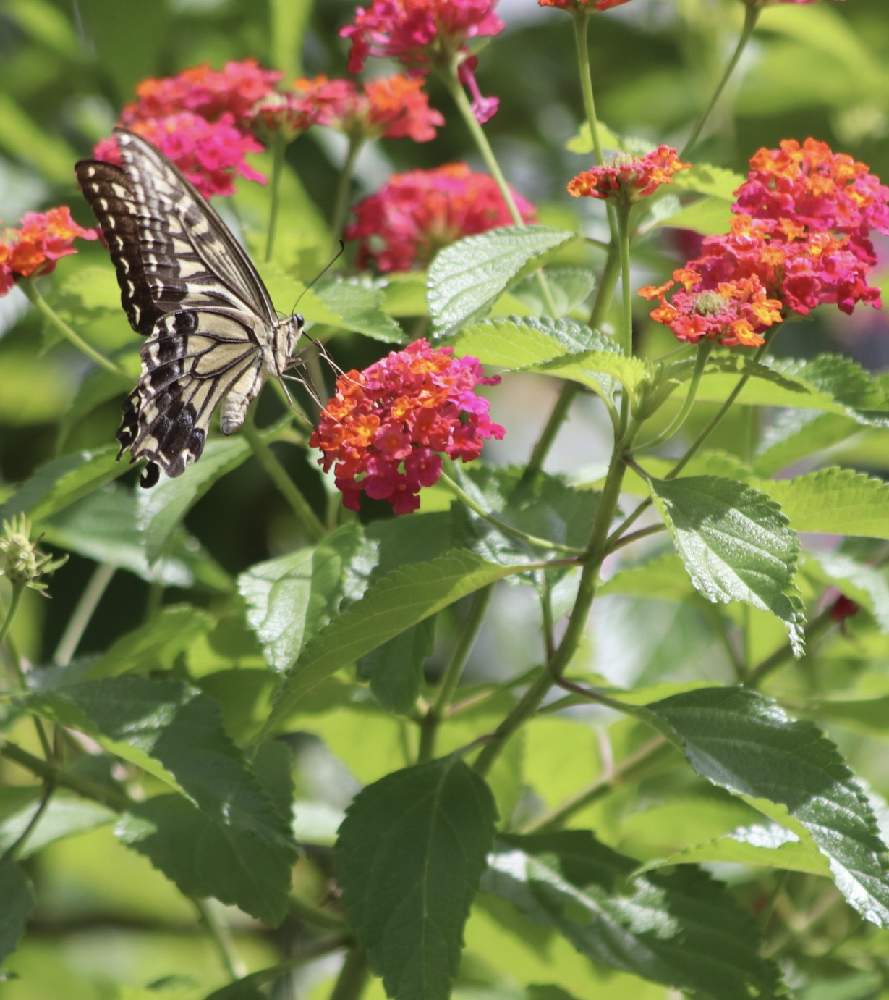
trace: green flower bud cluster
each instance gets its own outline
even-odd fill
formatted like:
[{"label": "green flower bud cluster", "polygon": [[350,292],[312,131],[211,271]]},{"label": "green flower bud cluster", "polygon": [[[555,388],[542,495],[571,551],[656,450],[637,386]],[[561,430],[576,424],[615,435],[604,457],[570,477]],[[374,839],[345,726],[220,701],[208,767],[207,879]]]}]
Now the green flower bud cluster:
[{"label": "green flower bud cluster", "polygon": [[31,539],[31,525],[27,517],[22,514],[3,522],[0,532],[0,577],[5,576],[14,587],[27,587],[45,595],[46,585],[41,578],[51,574],[67,561],[67,556],[55,558],[39,549],[36,540]]}]

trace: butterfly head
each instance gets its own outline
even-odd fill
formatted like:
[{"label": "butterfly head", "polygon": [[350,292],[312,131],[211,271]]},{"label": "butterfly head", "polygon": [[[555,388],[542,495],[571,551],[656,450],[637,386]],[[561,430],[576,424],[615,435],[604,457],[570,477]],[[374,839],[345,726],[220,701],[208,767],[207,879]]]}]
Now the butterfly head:
[{"label": "butterfly head", "polygon": [[295,313],[280,321],[275,329],[274,344],[274,352],[275,368],[280,376],[293,362],[298,341],[304,331],[305,323],[304,317],[300,313]]}]

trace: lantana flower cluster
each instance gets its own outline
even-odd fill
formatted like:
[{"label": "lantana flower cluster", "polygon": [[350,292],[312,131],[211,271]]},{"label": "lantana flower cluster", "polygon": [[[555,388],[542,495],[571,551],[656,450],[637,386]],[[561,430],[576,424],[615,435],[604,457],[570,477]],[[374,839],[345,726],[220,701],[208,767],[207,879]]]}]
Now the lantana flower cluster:
[{"label": "lantana flower cluster", "polygon": [[74,243],[76,239],[96,240],[97,230],[79,226],[72,218],[69,207],[63,205],[41,212],[28,212],[22,217],[19,227],[0,232],[0,295],[6,294],[11,288],[16,278],[27,278],[51,272],[55,267],[55,262],[62,257],[75,253]]},{"label": "lantana flower cluster", "polygon": [[761,346],[767,330],[783,321],[788,313],[805,314],[820,304],[834,304],[849,314],[859,302],[880,307],[880,290],[869,285],[866,276],[877,260],[869,237],[872,230],[889,234],[889,190],[862,164],[845,154],[834,153],[827,144],[810,138],[802,142],[786,139],[775,149],[762,148],[752,156],[747,180],[735,193],[732,226],[727,234],[705,238],[700,256],[675,272],[662,286],[646,286],[639,294],[660,301],[651,317],[670,327],[679,339],[694,343],[706,337],[728,346]]},{"label": "lantana flower cluster", "polygon": [[690,168],[691,164],[682,161],[673,147],[661,145],[642,156],[617,155],[607,163],[579,173],[568,182],[567,191],[574,197],[590,197],[602,199],[623,197],[630,201],[651,195],[662,185],[670,182],[676,173]]},{"label": "lantana flower cluster", "polygon": [[350,72],[359,73],[369,57],[397,59],[413,74],[425,75],[435,68],[447,69],[454,59],[458,59],[460,80],[470,93],[474,115],[481,123],[489,120],[497,111],[499,99],[481,95],[475,76],[476,59],[467,49],[467,42],[476,38],[494,36],[503,29],[504,24],[494,12],[497,0],[373,0],[368,7],[359,7],[352,22],[341,29],[340,35],[351,42],[348,67]]},{"label": "lantana flower cluster", "polygon": [[[357,263],[360,268],[372,263],[382,273],[425,266],[439,249],[459,238],[511,223],[512,219],[496,184],[489,175],[472,172],[465,163],[453,163],[429,170],[415,170],[392,176],[380,190],[357,203],[353,208],[354,220],[345,231],[345,238],[358,241]],[[535,208],[517,193],[512,192],[523,221],[529,222],[535,219]]]},{"label": "lantana flower cluster", "polygon": [[485,440],[502,438],[505,430],[490,419],[488,401],[476,393],[477,386],[497,384],[500,378],[483,376],[478,360],[471,357],[455,358],[450,347],[433,348],[422,338],[399,352],[392,352],[360,373],[356,369],[339,376],[335,395],[325,407],[309,443],[322,451],[320,462],[325,471],[333,470],[346,507],[358,511],[362,493],[373,499],[387,501],[397,514],[409,513],[419,506],[419,489],[433,485],[441,477],[441,454],[467,462],[479,457]]}]

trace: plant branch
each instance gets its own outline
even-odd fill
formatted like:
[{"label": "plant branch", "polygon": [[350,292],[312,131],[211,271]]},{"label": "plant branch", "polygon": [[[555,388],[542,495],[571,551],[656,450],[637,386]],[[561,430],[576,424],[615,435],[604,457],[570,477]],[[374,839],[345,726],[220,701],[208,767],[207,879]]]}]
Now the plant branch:
[{"label": "plant branch", "polygon": [[714,343],[706,339],[699,342],[695,365],[686,396],[682,406],[678,412],[665,428],[651,439],[637,446],[637,450],[641,451],[649,449],[674,436],[681,429],[692,409],[706,364]]},{"label": "plant branch", "polygon": [[225,972],[231,982],[238,980],[246,974],[247,970],[244,964],[235,953],[230,932],[211,900],[192,897],[192,902],[211,939]]},{"label": "plant branch", "polygon": [[369,982],[370,972],[365,952],[359,946],[355,946],[348,951],[333,989],[330,995],[330,1000],[359,1000]]},{"label": "plant branch", "polygon": [[53,655],[53,662],[59,666],[67,666],[71,661],[86,629],[98,605],[116,570],[114,566],[102,562],[96,566],[81,595],[67,623]]},{"label": "plant branch", "polygon": [[[788,641],[786,644],[771,654],[750,670],[746,682],[748,686],[757,687],[769,674],[789,660],[793,659],[793,649]],[[831,613],[832,609],[829,604],[809,623],[805,630],[805,639],[807,644],[823,632],[832,622]]]},{"label": "plant branch", "polygon": [[14,860],[19,852],[26,843],[36,828],[48,805],[55,790],[55,785],[51,778],[44,781],[41,797],[35,810],[32,814],[23,830],[15,840],[0,857],[0,864],[8,860]]},{"label": "plant branch", "polygon": [[348,212],[350,203],[351,185],[356,161],[363,145],[363,137],[359,134],[349,135],[348,146],[345,159],[339,175],[334,201],[331,224],[332,235],[331,256],[337,252]]}]

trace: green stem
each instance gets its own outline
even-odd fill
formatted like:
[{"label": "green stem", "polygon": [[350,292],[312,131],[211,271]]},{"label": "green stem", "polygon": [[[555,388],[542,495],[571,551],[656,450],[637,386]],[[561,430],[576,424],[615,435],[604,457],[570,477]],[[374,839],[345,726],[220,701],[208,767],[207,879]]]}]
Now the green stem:
[{"label": "green stem", "polygon": [[35,281],[25,280],[19,284],[24,293],[32,304],[51,325],[72,345],[96,363],[110,372],[117,375],[124,375],[120,368],[79,336],[70,326],[61,319],[39,292]]},{"label": "green stem", "polygon": [[59,666],[68,666],[95,611],[117,568],[108,564],[99,564],[95,568],[82,593],[69,619],[53,656],[53,662]]},{"label": "green stem", "polygon": [[626,357],[632,356],[633,347],[632,301],[630,255],[629,203],[619,205],[617,213],[617,223],[621,271],[623,320],[622,327],[622,346]]},{"label": "green stem", "polygon": [[351,185],[356,161],[364,142],[364,137],[360,135],[350,135],[345,159],[338,179],[333,208],[331,225],[332,233],[331,255],[335,254],[338,249],[350,203]]},{"label": "green stem", "polygon": [[362,948],[354,947],[348,951],[338,977],[330,996],[330,1000],[358,1000],[363,993],[369,981],[370,973],[366,955]]},{"label": "green stem", "polygon": [[458,686],[466,663],[477,637],[490,601],[493,588],[489,586],[477,592],[474,596],[467,619],[462,625],[459,637],[450,660],[443,674],[435,700],[421,720],[420,743],[417,761],[422,763],[434,757],[437,731]]},{"label": "green stem", "polygon": [[10,602],[5,619],[0,627],[0,645],[5,639],[17,610],[24,590],[24,585],[20,583],[13,584]]},{"label": "green stem", "polygon": [[246,967],[235,953],[229,929],[223,921],[210,900],[198,898],[192,898],[193,903],[203,924],[206,928],[216,950],[224,970],[230,981],[235,981],[245,975],[247,971]]},{"label": "green stem", "polygon": [[315,542],[321,539],[325,532],[324,527],[302,494],[296,487],[264,438],[249,416],[243,425],[242,430],[255,456],[267,474],[291,508],[299,523],[311,541]]},{"label": "green stem", "polygon": [[48,779],[44,783],[41,797],[35,810],[22,832],[0,857],[0,864],[9,860],[14,860],[26,843],[36,828],[50,801],[55,789],[53,781]]},{"label": "green stem", "polygon": [[[763,660],[748,673],[746,684],[751,687],[756,687],[772,672],[793,657],[793,651],[789,642]],[[830,605],[819,613],[808,625],[805,631],[806,644],[819,635],[832,623],[831,613],[832,609]]]},{"label": "green stem", "polygon": [[759,6],[747,5],[745,9],[745,19],[741,34],[734,51],[725,69],[707,106],[696,123],[680,155],[682,159],[690,152],[698,140],[706,122],[717,104],[729,80],[739,61],[742,54],[754,31],[760,12]]},{"label": "green stem", "polygon": [[[12,588],[10,603],[6,616],[0,628],[0,647],[5,640],[25,589],[24,583],[15,583]],[[46,730],[41,719],[36,716],[32,716],[35,729],[43,752],[48,760],[52,755],[52,748]],[[18,686],[23,691],[27,691],[27,684],[18,655],[12,651],[10,659]],[[49,786],[50,782],[48,780],[45,785]]]},{"label": "green stem", "polygon": [[541,469],[548,453],[578,391],[577,383],[565,382],[562,386],[558,397],[536,442],[533,447],[529,460],[516,487],[516,494],[528,487]]},{"label": "green stem", "polygon": [[468,508],[503,532],[524,542],[531,546],[552,551],[559,551],[574,555],[581,555],[584,550],[532,535],[505,522],[486,510],[479,504],[452,478],[443,472],[440,481],[458,499]]},{"label": "green stem", "polygon": [[610,306],[617,277],[620,272],[620,260],[616,238],[609,249],[603,270],[598,283],[595,297],[588,324],[594,329],[599,329]]},{"label": "green stem", "polygon": [[679,411],[667,427],[648,441],[637,445],[637,450],[647,450],[674,436],[681,429],[690,413],[694,403],[707,360],[712,349],[713,341],[703,340],[699,342],[695,366],[684,403]]},{"label": "green stem", "polygon": [[280,179],[282,174],[286,142],[285,138],[280,131],[275,131],[272,142],[272,170],[270,184],[270,193],[269,211],[264,259],[267,263],[271,260],[275,241],[279,208],[280,189]]},{"label": "green stem", "polygon": [[[484,131],[474,114],[470,103],[459,79],[459,57],[454,57],[447,72],[442,75],[446,86],[463,119],[488,170],[497,185],[506,206],[516,226],[524,226],[525,222],[520,213],[511,190],[493,152],[492,148]],[[555,317],[557,312],[551,290],[544,274],[539,270],[536,274],[543,297],[550,314]]]}]

